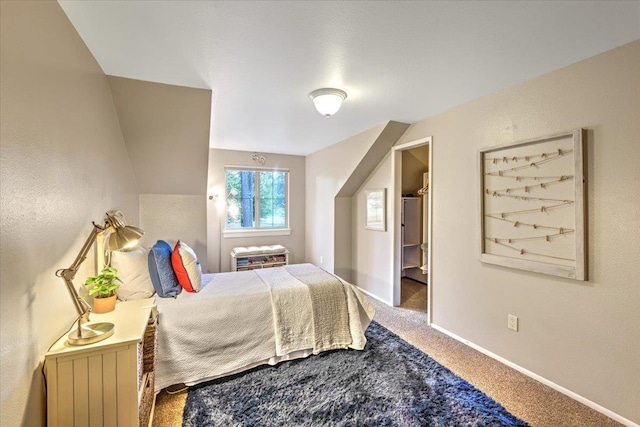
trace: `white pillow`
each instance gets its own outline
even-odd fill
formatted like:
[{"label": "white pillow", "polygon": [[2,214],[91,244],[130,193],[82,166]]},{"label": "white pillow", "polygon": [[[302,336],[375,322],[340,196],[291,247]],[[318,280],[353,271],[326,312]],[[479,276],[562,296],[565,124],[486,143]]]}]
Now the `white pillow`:
[{"label": "white pillow", "polygon": [[155,292],[149,272],[148,261],[148,249],[143,247],[138,247],[130,251],[113,251],[111,254],[111,266],[118,269],[118,277],[122,278],[122,283],[116,291],[118,298],[123,301],[129,300],[150,298]]}]

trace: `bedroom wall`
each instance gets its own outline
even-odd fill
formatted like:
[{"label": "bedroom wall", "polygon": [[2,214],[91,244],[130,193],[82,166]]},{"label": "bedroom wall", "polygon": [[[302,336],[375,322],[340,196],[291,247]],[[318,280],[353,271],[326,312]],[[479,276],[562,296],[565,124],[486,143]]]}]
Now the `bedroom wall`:
[{"label": "bedroom wall", "polygon": [[394,121],[389,121],[310,155],[306,157],[307,175],[306,203],[307,207],[307,261],[321,266],[348,281],[353,281],[354,273],[352,256],[354,251],[351,230],[353,226],[352,199],[357,190],[377,166],[393,145],[408,128],[410,124]]},{"label": "bedroom wall", "polygon": [[[640,251],[640,194],[638,190],[640,150],[640,40],[418,122],[409,129],[398,144],[433,135],[433,320],[435,325],[480,346],[633,422],[640,423],[640,362],[640,287],[638,283]],[[479,148],[538,137],[576,128],[588,128],[588,175],[589,281],[577,281],[484,264],[479,261],[477,152]],[[518,315],[520,330],[516,333],[507,329],[507,314]]]},{"label": "bedroom wall", "polygon": [[125,140],[141,194],[205,195],[207,187],[207,176],[211,107],[211,90],[185,87],[111,76],[107,76]]},{"label": "bedroom wall", "polygon": [[140,206],[140,227],[146,231],[139,244],[148,247],[153,246],[157,240],[165,240],[173,247],[178,240],[183,241],[194,250],[204,272],[208,269],[207,256],[207,242],[206,197],[201,195],[149,194],[140,194],[139,198]]},{"label": "bedroom wall", "polygon": [[204,271],[208,270],[206,239],[206,193],[211,107],[211,90],[170,85],[112,76],[108,76],[114,102],[138,184],[140,209],[140,227],[146,231],[140,244],[150,247],[160,238],[172,243],[180,239],[194,249]]},{"label": "bedroom wall", "polygon": [[[306,173],[306,261],[321,266],[329,271],[334,272],[334,248],[341,245],[351,246],[351,234],[339,235],[337,239],[334,234],[335,210],[335,197],[373,144],[384,129],[387,123],[382,124],[310,155],[305,157]],[[343,206],[341,213],[351,218],[351,210]]]},{"label": "bedroom wall", "polygon": [[[45,426],[45,398],[41,364],[48,347],[68,329],[75,320],[76,313],[62,280],[54,276],[56,270],[70,266],[91,231],[91,221],[101,222],[107,209],[120,209],[137,224],[138,196],[134,174],[121,133],[106,77],[57,2],[4,2],[0,3],[0,141],[0,207],[1,215],[0,248],[0,369],[2,377],[0,384],[0,426]],[[89,257],[78,274],[75,284],[79,286],[95,267],[95,258]]]},{"label": "bedroom wall", "polygon": [[[393,289],[389,284],[392,273],[393,264],[389,262],[391,255],[390,251],[393,241],[390,230],[393,226],[393,201],[391,192],[393,188],[392,169],[392,156],[389,152],[377,167],[351,199],[352,205],[352,225],[351,229],[353,245],[352,256],[354,273],[351,280],[362,289],[391,305],[393,301]],[[387,194],[386,202],[387,212],[386,232],[365,229],[366,221],[366,203],[365,190],[371,188],[387,188]]]},{"label": "bedroom wall", "polygon": [[206,199],[207,223],[208,268],[209,272],[230,271],[231,266],[230,253],[234,247],[242,246],[267,245],[280,244],[288,248],[290,252],[290,263],[299,263],[305,261],[305,196],[305,158],[301,156],[264,153],[259,153],[266,156],[266,163],[261,166],[255,163],[251,158],[252,152],[231,150],[209,149],[208,190],[207,195],[218,194],[221,200],[225,199],[226,187],[225,166],[238,166],[276,168],[289,168],[289,227],[291,231],[289,235],[268,235],[253,237],[224,237],[220,234],[224,227],[224,220],[225,210],[221,203]]},{"label": "bedroom wall", "polygon": [[410,124],[394,121],[388,121],[357,165],[350,173],[348,178],[337,193],[334,199],[334,220],[333,225],[334,241],[339,243],[334,246],[333,257],[333,272],[348,282],[353,280],[353,246],[351,229],[353,228],[352,199],[358,189],[386,155],[390,149],[407,129]]}]

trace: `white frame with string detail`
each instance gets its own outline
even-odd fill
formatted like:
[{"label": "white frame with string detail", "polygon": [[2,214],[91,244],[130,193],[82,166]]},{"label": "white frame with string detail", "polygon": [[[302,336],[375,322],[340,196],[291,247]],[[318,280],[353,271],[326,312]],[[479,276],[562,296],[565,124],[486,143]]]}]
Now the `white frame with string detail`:
[{"label": "white frame with string detail", "polygon": [[581,128],[571,131],[518,142],[483,148],[478,151],[478,162],[480,193],[479,199],[480,243],[480,254],[482,263],[492,264],[579,280],[587,280],[585,181],[584,145],[586,141],[586,131]]}]

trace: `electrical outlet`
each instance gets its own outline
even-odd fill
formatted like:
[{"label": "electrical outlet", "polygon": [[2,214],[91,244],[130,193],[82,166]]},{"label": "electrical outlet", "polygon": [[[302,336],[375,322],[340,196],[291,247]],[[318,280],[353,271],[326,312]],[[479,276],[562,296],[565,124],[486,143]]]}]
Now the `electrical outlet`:
[{"label": "electrical outlet", "polygon": [[323,262],[323,256],[321,256],[320,259],[320,263],[322,266]]},{"label": "electrical outlet", "polygon": [[508,314],[508,328],[514,331],[518,331],[518,317],[513,315]]}]

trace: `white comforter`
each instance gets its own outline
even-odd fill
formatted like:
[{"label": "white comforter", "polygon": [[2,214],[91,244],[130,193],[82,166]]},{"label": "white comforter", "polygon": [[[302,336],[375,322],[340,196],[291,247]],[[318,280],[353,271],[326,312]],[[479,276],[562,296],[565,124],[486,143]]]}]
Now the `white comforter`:
[{"label": "white comforter", "polygon": [[170,385],[182,383],[190,385],[239,372],[263,364],[273,364],[336,348],[363,349],[366,342],[364,333],[374,315],[373,306],[356,287],[310,264],[298,264],[278,268],[203,275],[203,287],[199,293],[182,292],[177,298],[155,298],[159,314],[158,331],[158,352],[156,364],[155,388],[156,392]]}]

